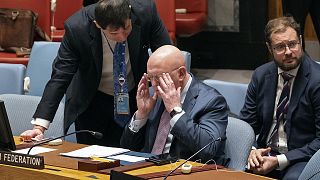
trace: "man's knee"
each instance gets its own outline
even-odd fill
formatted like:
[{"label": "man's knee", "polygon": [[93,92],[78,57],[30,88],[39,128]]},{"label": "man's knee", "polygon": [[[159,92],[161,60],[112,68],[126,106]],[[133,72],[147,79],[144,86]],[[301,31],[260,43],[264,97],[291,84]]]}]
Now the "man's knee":
[{"label": "man's knee", "polygon": [[285,173],[282,179],[283,180],[297,180],[302,172],[307,163],[308,162],[301,162],[297,163],[293,165],[288,167],[285,171]]}]

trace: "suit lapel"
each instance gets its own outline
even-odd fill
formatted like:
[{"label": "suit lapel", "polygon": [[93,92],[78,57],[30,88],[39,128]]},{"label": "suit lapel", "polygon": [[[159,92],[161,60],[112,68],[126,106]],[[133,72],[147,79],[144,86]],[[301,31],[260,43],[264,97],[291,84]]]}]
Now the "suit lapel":
[{"label": "suit lapel", "polygon": [[305,89],[308,83],[309,79],[308,77],[309,73],[309,65],[305,59],[306,58],[303,58],[296,77],[292,89],[291,97],[288,109],[286,125],[285,127],[287,134],[288,140],[290,137],[291,119],[292,119],[293,113],[297,107],[299,103],[300,97],[302,96]]},{"label": "suit lapel", "polygon": [[101,76],[101,72],[103,59],[103,48],[101,48],[102,46],[102,40],[101,33],[100,29],[97,28],[93,22],[92,21],[90,28],[90,37],[92,38],[90,42],[89,41],[90,45],[92,51],[93,57],[96,67],[98,74],[100,73],[99,77]]},{"label": "suit lapel", "polygon": [[[130,34],[127,39],[128,41],[128,46],[130,57],[130,61],[132,69],[137,69],[139,66],[138,62],[139,62],[140,43],[141,39],[140,40],[141,34],[141,28],[138,21],[136,16],[132,13],[131,17],[132,25],[132,30]],[[133,77],[137,77],[136,75]],[[135,72],[134,70],[133,72]]]},{"label": "suit lapel", "polygon": [[187,111],[189,114],[192,110],[196,102],[196,98],[198,97],[199,93],[199,85],[195,79],[195,77],[191,77],[193,78],[188,91],[187,93],[183,104],[182,107],[186,113]]},{"label": "suit lapel", "polygon": [[265,81],[264,86],[261,90],[264,93],[262,102],[264,103],[263,117],[264,117],[265,121],[263,122],[265,129],[262,130],[262,132],[265,132],[265,138],[267,138],[267,136],[271,127],[273,119],[274,110],[276,93],[277,88],[278,78],[277,67],[274,65],[272,69],[269,74],[266,75],[264,81]]}]

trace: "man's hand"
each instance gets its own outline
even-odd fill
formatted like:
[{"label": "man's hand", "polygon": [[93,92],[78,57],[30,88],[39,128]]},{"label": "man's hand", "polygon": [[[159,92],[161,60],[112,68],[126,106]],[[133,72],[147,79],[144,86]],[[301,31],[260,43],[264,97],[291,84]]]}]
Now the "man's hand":
[{"label": "man's hand", "polygon": [[265,174],[263,175],[267,174],[278,167],[278,161],[277,157],[273,156],[264,156],[263,159],[263,164],[261,166],[254,169],[252,169],[254,173],[259,174]]},{"label": "man's hand", "polygon": [[271,148],[267,148],[265,149],[255,149],[251,150],[250,154],[248,158],[248,161],[250,165],[250,169],[258,168],[259,167],[263,164],[264,160],[262,156],[268,155],[268,154],[271,150]]},{"label": "man's hand", "polygon": [[136,112],[136,119],[145,119],[148,115],[154,106],[156,102],[157,98],[157,92],[155,91],[153,96],[151,98],[149,91],[149,87],[147,79],[145,72],[144,74],[140,81],[138,85],[137,96],[136,94],[137,106],[138,110]]},{"label": "man's hand", "polygon": [[170,112],[174,109],[173,108],[178,106],[181,107],[181,99],[180,95],[181,91],[181,87],[176,88],[174,83],[169,74],[170,73],[163,73],[162,77],[159,78],[159,86],[157,87],[160,95],[163,101],[167,111]]},{"label": "man's hand", "polygon": [[28,130],[22,133],[21,133],[20,137],[24,140],[22,141],[32,141],[32,138],[34,138],[38,141],[43,139],[44,137],[44,135],[43,134],[46,129],[45,128],[41,126],[35,125],[33,129],[32,130]]},{"label": "man's hand", "polygon": [[250,167],[251,171],[252,169],[254,173],[261,174],[266,174],[270,172],[278,166],[278,160],[277,158],[273,156],[269,156],[269,154],[271,150],[270,146],[269,148],[263,149],[257,149],[251,150],[248,160]]}]

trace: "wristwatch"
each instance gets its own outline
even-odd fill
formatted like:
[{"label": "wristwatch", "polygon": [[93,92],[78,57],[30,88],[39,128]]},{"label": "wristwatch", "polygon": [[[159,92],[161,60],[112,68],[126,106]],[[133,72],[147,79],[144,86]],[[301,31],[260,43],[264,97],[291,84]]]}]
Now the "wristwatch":
[{"label": "wristwatch", "polygon": [[177,114],[181,113],[182,112],[182,108],[177,106],[178,107],[174,107],[172,111],[170,113],[171,118],[175,116]]}]

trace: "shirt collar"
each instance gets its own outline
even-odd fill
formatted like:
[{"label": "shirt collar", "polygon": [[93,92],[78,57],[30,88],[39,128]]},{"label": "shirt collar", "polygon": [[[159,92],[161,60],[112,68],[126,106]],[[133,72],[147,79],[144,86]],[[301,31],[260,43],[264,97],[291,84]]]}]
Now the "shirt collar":
[{"label": "shirt collar", "polygon": [[278,74],[279,76],[282,72],[286,72],[286,73],[291,75],[292,76],[296,77],[298,70],[300,66],[300,64],[294,69],[292,69],[288,71],[285,71],[278,67]]}]

